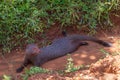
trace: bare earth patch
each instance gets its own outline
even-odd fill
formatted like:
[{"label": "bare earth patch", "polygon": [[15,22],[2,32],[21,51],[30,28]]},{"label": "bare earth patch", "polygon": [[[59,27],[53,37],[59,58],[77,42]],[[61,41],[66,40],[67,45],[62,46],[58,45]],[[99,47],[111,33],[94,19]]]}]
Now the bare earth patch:
[{"label": "bare earth patch", "polygon": [[[71,54],[72,59],[73,58],[75,67],[76,66],[83,65],[83,64],[86,65],[91,64],[90,68],[85,70],[80,70],[75,72],[64,74],[66,75],[61,75],[57,73],[51,74],[45,74],[43,73],[34,75],[30,77],[29,76],[29,80],[120,80],[120,55],[116,55],[116,53],[119,54],[120,50],[120,35],[119,37],[120,29],[120,23],[117,21],[120,21],[120,18],[118,17],[112,17],[116,20],[113,20],[116,26],[114,30],[110,30],[113,32],[107,31],[99,30],[98,34],[95,36],[101,39],[112,43],[113,45],[112,47],[108,48],[102,46],[98,44],[91,42],[89,42],[89,45],[80,47],[79,48],[78,50]],[[1,80],[3,75],[8,75],[12,76],[15,80],[21,80],[20,77],[21,74],[24,73],[24,72],[17,74],[15,71],[21,64],[24,58],[24,50],[16,49],[17,50],[13,50],[10,54],[7,54],[3,57],[0,56],[0,80]],[[51,70],[61,70],[65,69],[65,66],[67,62],[67,56],[64,56],[48,62],[41,66],[42,67]],[[50,31],[46,31],[49,40],[54,40],[52,39],[60,37],[62,36],[57,27],[53,27],[53,31],[51,28]],[[78,31],[75,29],[68,29],[68,32],[71,34],[80,34],[85,32],[83,32]],[[102,50],[106,51],[111,54],[105,58],[106,54],[103,54]],[[115,55],[117,56],[112,56]],[[31,65],[28,67],[29,68]],[[57,33],[59,34],[56,34]]]},{"label": "bare earth patch", "polygon": [[65,74],[67,75],[62,76],[58,74],[37,74],[32,76],[27,80],[120,80],[120,66],[119,68],[120,64],[120,55],[116,55],[118,56],[108,56],[101,60],[100,60],[93,64],[91,64],[90,68],[87,70],[76,71],[76,72]]}]

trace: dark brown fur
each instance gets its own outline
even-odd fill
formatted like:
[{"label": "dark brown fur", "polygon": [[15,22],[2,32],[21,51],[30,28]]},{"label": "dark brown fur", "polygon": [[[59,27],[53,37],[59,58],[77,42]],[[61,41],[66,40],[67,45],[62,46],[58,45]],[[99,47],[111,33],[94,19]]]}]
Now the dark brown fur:
[{"label": "dark brown fur", "polygon": [[102,45],[106,47],[110,47],[111,45],[111,44],[98,39],[90,36],[76,35],[70,35],[72,36],[68,36],[54,40],[52,44],[45,47],[39,49],[37,45],[33,44],[29,44],[26,49],[26,55],[23,63],[22,66],[17,69],[17,72],[21,72],[24,68],[25,67],[29,64],[31,63],[35,66],[40,66],[46,62],[53,59],[63,56],[69,53],[71,53],[76,50],[79,46],[85,45],[89,44],[88,43],[84,41],[92,41]]}]

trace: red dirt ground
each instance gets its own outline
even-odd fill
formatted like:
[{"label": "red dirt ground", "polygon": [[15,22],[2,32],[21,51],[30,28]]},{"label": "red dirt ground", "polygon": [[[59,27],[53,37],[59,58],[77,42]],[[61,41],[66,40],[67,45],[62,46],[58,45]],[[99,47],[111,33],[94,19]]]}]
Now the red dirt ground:
[{"label": "red dirt ground", "polygon": [[[116,26],[115,29],[110,30],[112,31],[112,32],[100,30],[99,31],[95,36],[101,39],[112,43],[114,45],[110,48],[107,48],[95,43],[91,42],[90,41],[88,46],[86,46],[78,47],[80,48],[71,55],[74,61],[75,66],[81,65],[86,64],[84,65],[94,63],[105,56],[105,54],[104,54],[99,50],[104,49],[106,50],[104,51],[107,51],[112,54],[112,53],[116,52],[120,52],[119,42],[120,38],[119,33],[120,35],[120,17],[117,17],[115,16],[111,18],[115,21],[113,21]],[[14,77],[16,77],[18,74],[15,73],[16,68],[18,68],[21,64],[24,58],[24,50],[19,49],[13,50],[10,54],[6,54],[6,55],[1,57],[0,55],[0,76],[7,75],[12,75]],[[46,68],[52,70],[60,70],[64,69],[67,61],[67,56],[64,56],[48,62],[41,66],[44,68]],[[61,36],[61,34],[58,28],[56,27],[53,28],[48,31],[45,32],[49,33],[47,35],[49,40],[54,40],[52,39],[57,38]],[[73,33],[76,34],[81,34],[85,32],[76,31],[76,29],[69,29],[71,28],[67,29],[68,31],[68,33],[73,34]],[[43,75],[44,77],[44,74]]]}]

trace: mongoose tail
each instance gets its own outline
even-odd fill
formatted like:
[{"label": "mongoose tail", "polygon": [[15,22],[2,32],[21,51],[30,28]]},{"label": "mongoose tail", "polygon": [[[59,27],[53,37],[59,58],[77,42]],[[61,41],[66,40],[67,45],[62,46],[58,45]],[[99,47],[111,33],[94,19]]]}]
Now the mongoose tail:
[{"label": "mongoose tail", "polygon": [[106,47],[111,47],[112,45],[112,44],[99,39],[95,37],[83,35],[73,35],[75,36],[71,36],[71,39],[75,40],[78,41],[76,40],[85,41],[90,41],[95,42]]}]

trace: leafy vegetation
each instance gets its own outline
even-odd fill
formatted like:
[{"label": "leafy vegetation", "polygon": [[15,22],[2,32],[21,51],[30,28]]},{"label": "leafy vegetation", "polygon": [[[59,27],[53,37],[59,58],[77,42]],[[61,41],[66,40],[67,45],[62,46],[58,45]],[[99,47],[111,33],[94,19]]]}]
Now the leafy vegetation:
[{"label": "leafy vegetation", "polygon": [[30,70],[26,70],[25,75],[23,75],[23,80],[27,80],[29,76],[39,73],[45,73],[49,72],[49,70],[41,68],[42,67],[31,67]]},{"label": "leafy vegetation", "polygon": [[73,59],[69,56],[70,57],[66,60],[68,61],[66,67],[65,71],[66,73],[71,72],[72,72],[76,71],[80,69],[80,67],[74,67]]},{"label": "leafy vegetation", "polygon": [[103,49],[100,49],[101,52],[107,56],[111,54],[110,53]]},{"label": "leafy vegetation", "polygon": [[89,65],[80,65],[75,67],[73,61],[73,60],[70,55],[67,56],[70,57],[66,60],[68,61],[66,67],[64,71],[66,73],[77,71],[80,69],[89,67]]},{"label": "leafy vegetation", "polygon": [[11,76],[3,75],[3,79],[1,80],[11,80]]},{"label": "leafy vegetation", "polygon": [[33,3],[32,0],[2,0],[0,4],[0,44],[4,45],[3,46],[4,51],[9,51],[14,47],[18,45],[24,44],[25,42],[21,40],[26,40],[26,42],[33,41],[33,39],[34,33],[39,32],[41,32],[43,27],[41,23],[40,24],[39,15],[39,11],[36,7],[33,0]]},{"label": "leafy vegetation", "polygon": [[0,45],[4,46],[3,47],[3,51],[9,51],[16,46],[18,46],[22,45],[26,43],[34,42],[34,38],[36,33],[45,31],[44,30],[44,28],[48,28],[55,23],[59,23],[61,28],[63,28],[66,26],[70,26],[75,25],[81,28],[81,25],[86,24],[87,24],[86,28],[87,27],[93,31],[97,28],[96,25],[99,24],[102,26],[105,25],[112,25],[110,20],[109,15],[111,11],[120,9],[120,5],[119,7],[120,1],[118,0],[85,0],[87,1],[81,0],[2,0],[0,4]]}]

